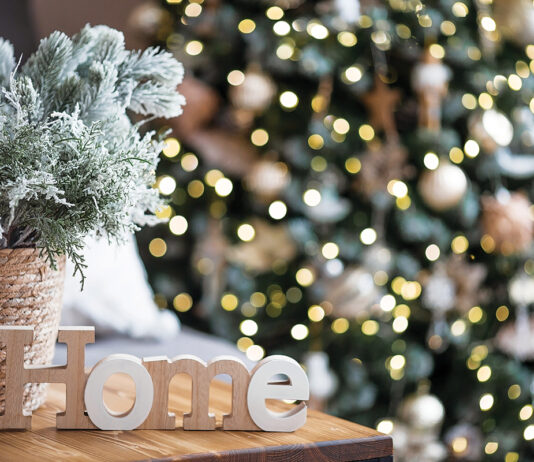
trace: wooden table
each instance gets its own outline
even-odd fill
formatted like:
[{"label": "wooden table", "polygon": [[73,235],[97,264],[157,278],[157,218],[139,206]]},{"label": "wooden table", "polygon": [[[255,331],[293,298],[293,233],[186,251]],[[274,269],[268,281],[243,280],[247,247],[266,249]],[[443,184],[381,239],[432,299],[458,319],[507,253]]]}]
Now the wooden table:
[{"label": "wooden table", "polygon": [[[62,384],[49,385],[48,402],[33,414],[32,430],[24,432],[0,432],[0,461],[67,460],[94,461],[158,460],[213,461],[238,462],[269,461],[283,462],[346,461],[392,462],[392,442],[390,437],[368,428],[314,411],[309,411],[306,425],[294,433],[244,432],[232,431],[185,431],[181,429],[181,414],[189,411],[191,383],[184,375],[178,375],[171,381],[170,408],[177,416],[177,430],[171,431],[140,430],[134,431],[101,431],[55,430],[55,413],[64,409],[66,387]],[[118,411],[127,411],[133,403],[134,387],[128,376],[116,374],[107,382],[104,398],[109,408]],[[231,392],[231,385],[218,381],[212,381],[209,405],[220,423],[222,414],[229,412]]]}]

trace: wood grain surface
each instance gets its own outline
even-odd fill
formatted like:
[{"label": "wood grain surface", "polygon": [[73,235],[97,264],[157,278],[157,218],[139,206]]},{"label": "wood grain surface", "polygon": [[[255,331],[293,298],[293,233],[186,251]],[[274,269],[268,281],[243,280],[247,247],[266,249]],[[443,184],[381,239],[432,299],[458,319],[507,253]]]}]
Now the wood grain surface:
[{"label": "wood grain surface", "polygon": [[[169,395],[169,409],[176,413],[178,429],[169,431],[155,430],[113,431],[59,430],[55,429],[55,413],[63,410],[65,405],[65,384],[50,384],[47,403],[33,414],[32,429],[24,432],[0,431],[0,461],[62,460],[99,461],[152,460],[166,460],[244,462],[261,461],[294,462],[358,461],[380,459],[388,460],[393,453],[391,438],[369,428],[310,410],[306,424],[294,433],[247,432],[239,431],[186,431],[182,429],[182,414],[190,411],[191,380],[182,374],[172,379]],[[110,409],[124,412],[133,404],[134,386],[127,376],[116,374],[105,384],[104,399]],[[230,411],[231,395],[231,385],[214,379],[210,389],[210,409],[216,416],[217,426],[221,425],[222,415]],[[282,405],[274,403],[271,408],[281,410]]]}]

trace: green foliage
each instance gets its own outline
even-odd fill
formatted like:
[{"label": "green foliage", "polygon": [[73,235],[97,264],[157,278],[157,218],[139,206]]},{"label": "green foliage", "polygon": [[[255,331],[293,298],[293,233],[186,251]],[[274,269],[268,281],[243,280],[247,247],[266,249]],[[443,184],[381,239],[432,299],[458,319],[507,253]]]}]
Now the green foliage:
[{"label": "green foliage", "polygon": [[15,66],[12,45],[0,39],[0,83],[4,84],[0,99],[0,248],[35,246],[42,249],[53,266],[58,255],[65,254],[72,259],[83,280],[83,258],[80,253],[85,235],[94,234],[119,241],[126,232],[156,221],[154,212],[163,204],[155,188],[151,188],[155,181],[154,173],[163,144],[153,139],[153,133],[140,134],[139,125],[132,125],[126,114],[127,110],[147,116],[172,117],[180,114],[185,100],[175,89],[183,75],[183,67],[168,53],[152,48],[142,53],[126,51],[122,33],[103,26],[86,27],[72,39],[57,31],[41,41],[37,51],[18,72],[12,73]]}]

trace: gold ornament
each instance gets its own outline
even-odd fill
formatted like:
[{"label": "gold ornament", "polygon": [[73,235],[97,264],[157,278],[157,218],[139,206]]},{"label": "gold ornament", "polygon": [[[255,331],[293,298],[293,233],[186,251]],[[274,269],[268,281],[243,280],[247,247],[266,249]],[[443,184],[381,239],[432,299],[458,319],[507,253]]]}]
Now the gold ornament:
[{"label": "gold ornament", "polygon": [[423,173],[418,184],[418,190],[425,203],[431,208],[436,211],[443,211],[451,208],[457,205],[461,201],[465,194],[467,189],[467,179],[461,168],[450,163],[446,159],[441,159],[440,164],[435,170],[428,170]]},{"label": "gold ornament", "polygon": [[325,277],[318,282],[322,294],[324,299],[331,304],[333,312],[336,316],[340,316],[350,318],[356,318],[360,315],[368,315],[374,304],[378,303],[381,293],[379,288],[375,285],[372,274],[364,268],[356,266],[352,266],[346,268],[341,275],[331,278]]},{"label": "gold ornament", "polygon": [[400,91],[397,89],[392,90],[382,80],[379,75],[375,75],[373,90],[363,95],[362,99],[370,115],[369,119],[371,124],[375,130],[383,130],[386,136],[390,140],[398,139],[398,135],[393,113],[395,108],[399,102],[400,98]]},{"label": "gold ornament", "polygon": [[501,33],[504,37],[522,47],[534,43],[534,7],[532,1],[528,0],[494,0],[493,4],[494,18],[498,26],[497,31]]},{"label": "gold ornament", "polygon": [[533,225],[531,210],[531,203],[524,194],[516,192],[511,194],[506,191],[500,191],[496,197],[488,196],[482,198],[482,225],[484,232],[492,238],[494,242],[496,250],[504,255],[508,255],[525,251],[530,247],[532,241]]},{"label": "gold ornament", "polygon": [[407,156],[407,152],[401,145],[396,142],[387,142],[384,144],[378,143],[370,143],[369,150],[361,157],[361,163],[362,167],[354,182],[354,187],[367,197],[372,198],[377,192],[386,192],[388,183],[394,179],[401,180],[411,175],[411,168],[406,164]]},{"label": "gold ornament", "polygon": [[287,228],[285,225],[272,225],[260,219],[255,219],[250,221],[255,231],[255,236],[253,240],[235,245],[229,248],[226,254],[227,260],[233,263],[244,267],[247,271],[255,273],[262,273],[272,269],[277,262],[283,262],[292,260],[296,253],[296,245]]},{"label": "gold ornament", "polygon": [[282,162],[275,162],[267,160],[260,160],[254,164],[252,168],[245,178],[245,183],[248,189],[262,200],[268,202],[275,198],[289,183],[290,179],[290,175],[286,164]]},{"label": "gold ornament", "polygon": [[260,70],[258,66],[252,66],[245,72],[243,82],[238,85],[231,87],[229,91],[229,97],[232,103],[236,108],[245,110],[257,114],[263,112],[270,104],[275,93],[276,88],[272,80],[267,74]]},{"label": "gold ornament", "polygon": [[422,60],[419,64],[415,66],[412,78],[413,87],[417,94],[419,105],[419,126],[433,131],[439,131],[441,127],[441,104],[447,93],[448,89],[448,82],[450,79],[451,73],[450,69],[441,62],[441,59],[435,57],[430,53],[430,49],[426,49],[423,55]]}]

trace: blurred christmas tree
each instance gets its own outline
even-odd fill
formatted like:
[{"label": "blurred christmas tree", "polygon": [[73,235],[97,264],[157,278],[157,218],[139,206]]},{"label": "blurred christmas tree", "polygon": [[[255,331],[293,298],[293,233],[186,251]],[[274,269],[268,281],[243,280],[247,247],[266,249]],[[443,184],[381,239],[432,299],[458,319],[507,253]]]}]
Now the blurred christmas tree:
[{"label": "blurred christmas tree", "polygon": [[481,460],[534,461],[534,314],[533,206],[534,146],[534,8],[530,0],[388,0],[261,1],[171,0],[160,6],[148,4],[135,17],[140,30],[157,17],[156,37],[177,55],[191,72],[181,88],[188,100],[185,116],[174,123],[174,137],[168,140],[158,182],[159,189],[171,199],[162,215],[171,218],[168,224],[140,236],[160,305],[174,307],[184,319],[232,339],[252,360],[281,351],[307,364],[315,406],[393,434],[399,461]]}]

